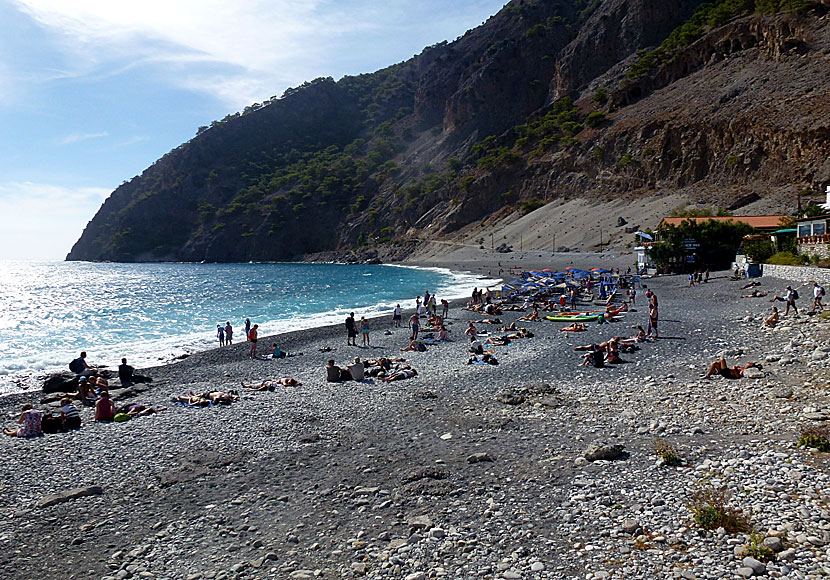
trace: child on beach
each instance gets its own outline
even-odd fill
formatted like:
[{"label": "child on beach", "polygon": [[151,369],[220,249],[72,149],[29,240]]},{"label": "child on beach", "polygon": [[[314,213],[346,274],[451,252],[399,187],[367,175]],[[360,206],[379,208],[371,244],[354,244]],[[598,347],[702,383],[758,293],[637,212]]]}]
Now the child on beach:
[{"label": "child on beach", "polygon": [[369,337],[370,333],[370,328],[368,322],[363,315],[360,321],[360,325],[363,342],[363,346],[370,346],[370,341]]}]

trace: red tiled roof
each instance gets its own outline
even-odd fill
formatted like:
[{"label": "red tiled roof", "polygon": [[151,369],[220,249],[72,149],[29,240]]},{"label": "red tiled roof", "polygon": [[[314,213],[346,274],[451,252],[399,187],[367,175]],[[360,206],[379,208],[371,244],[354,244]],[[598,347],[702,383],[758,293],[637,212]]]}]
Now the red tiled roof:
[{"label": "red tiled roof", "polygon": [[669,225],[678,226],[685,220],[695,222],[698,220],[732,221],[746,224],[758,229],[773,228],[780,228],[781,219],[788,217],[783,215],[764,215],[760,216],[724,216],[702,217],[669,217],[663,218],[657,228]]}]

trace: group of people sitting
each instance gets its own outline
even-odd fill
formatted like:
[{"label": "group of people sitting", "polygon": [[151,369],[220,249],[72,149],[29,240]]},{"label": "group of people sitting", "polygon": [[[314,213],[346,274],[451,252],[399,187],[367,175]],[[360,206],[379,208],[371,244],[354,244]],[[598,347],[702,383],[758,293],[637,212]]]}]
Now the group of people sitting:
[{"label": "group of people sitting", "polygon": [[384,357],[362,361],[357,356],[353,363],[344,368],[337,366],[334,359],[330,359],[325,367],[327,382],[341,382],[349,380],[362,381],[368,376],[376,377],[380,380],[387,382],[414,377],[418,372],[406,363],[405,359],[397,357]]}]

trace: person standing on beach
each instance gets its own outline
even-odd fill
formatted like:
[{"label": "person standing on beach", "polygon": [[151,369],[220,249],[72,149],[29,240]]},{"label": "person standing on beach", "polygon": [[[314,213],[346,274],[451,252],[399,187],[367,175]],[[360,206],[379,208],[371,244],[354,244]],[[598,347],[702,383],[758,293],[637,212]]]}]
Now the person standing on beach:
[{"label": "person standing on beach", "polygon": [[351,345],[356,346],[356,338],[357,334],[356,330],[355,325],[354,313],[352,312],[347,317],[345,321],[345,325],[347,332],[347,345]]},{"label": "person standing on beach", "polygon": [[416,340],[417,338],[420,326],[419,316],[416,311],[409,319],[409,326],[412,332],[410,340]]},{"label": "person standing on beach", "polygon": [[249,318],[245,318],[245,334],[246,338],[248,337],[250,333],[251,323]]},{"label": "person standing on beach", "polygon": [[217,333],[220,346],[222,348],[225,344],[225,336],[224,327],[220,324],[221,325],[217,325]]},{"label": "person standing on beach", "polygon": [[416,305],[415,310],[417,315],[420,316],[421,312],[421,298],[420,296],[416,296]]},{"label": "person standing on beach", "polygon": [[658,338],[658,331],[657,329],[659,317],[658,302],[656,294],[650,291],[647,291],[648,298],[649,320],[647,332],[647,336],[653,336],[655,339]]},{"label": "person standing on beach", "polygon": [[428,307],[431,295],[429,291],[430,290],[426,290],[424,294],[423,303],[425,309],[429,308]]},{"label": "person standing on beach", "polygon": [[401,324],[401,308],[399,303],[393,310],[393,323],[396,328],[400,328]]},{"label": "person standing on beach", "polygon": [[252,359],[256,358],[257,345],[258,339],[258,324],[254,324],[251,328],[248,334],[248,339],[251,343],[250,354],[250,358]]},{"label": "person standing on beach", "polygon": [[233,329],[229,321],[227,321],[224,329],[225,335],[226,344],[231,345],[232,343]]},{"label": "person standing on beach", "polygon": [[442,318],[445,319],[448,317],[449,309],[449,303],[446,299],[442,299],[441,301],[442,307]]},{"label": "person standing on beach", "polygon": [[370,329],[368,321],[365,319],[365,315],[361,317],[360,325],[363,343],[363,346],[370,346],[370,341],[369,337],[370,333]]}]

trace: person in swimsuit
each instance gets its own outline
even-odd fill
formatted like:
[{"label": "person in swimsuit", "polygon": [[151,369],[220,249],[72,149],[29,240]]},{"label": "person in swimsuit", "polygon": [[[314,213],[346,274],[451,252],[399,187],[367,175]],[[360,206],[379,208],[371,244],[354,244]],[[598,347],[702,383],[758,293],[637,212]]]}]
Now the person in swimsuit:
[{"label": "person in swimsuit", "polygon": [[707,379],[713,375],[718,374],[729,379],[738,379],[742,377],[746,369],[756,366],[756,363],[752,362],[745,365],[738,365],[730,367],[728,365],[724,358],[712,362],[708,371],[703,378]]},{"label": "person in swimsuit", "polygon": [[279,386],[302,386],[302,383],[291,377],[285,377],[275,380],[267,379],[258,384],[253,384],[247,385],[242,383],[243,388],[254,391],[274,391]]},{"label": "person in swimsuit", "polygon": [[360,322],[360,326],[362,337],[363,342],[363,346],[370,346],[370,329],[368,321],[362,315]]},{"label": "person in swimsuit", "polygon": [[419,317],[417,312],[410,317],[409,322],[409,327],[411,328],[412,332],[410,339],[413,340],[417,339],[418,334],[420,326],[420,322]]},{"label": "person in swimsuit", "polygon": [[250,358],[252,359],[256,358],[257,345],[258,339],[258,324],[254,324],[251,328],[249,333],[248,338],[251,344],[250,353]]},{"label": "person in swimsuit", "polygon": [[417,371],[409,366],[404,366],[397,369],[386,377],[380,379],[381,381],[388,382],[399,380],[407,379],[413,377],[417,375]]},{"label": "person in swimsuit", "polygon": [[115,406],[113,402],[109,397],[108,392],[103,392],[100,399],[96,402],[95,407],[94,422],[109,422],[113,421],[115,413]]},{"label": "person in swimsuit", "polygon": [[775,327],[779,319],[779,315],[777,307],[773,306],[772,308],[772,312],[770,316],[764,319],[764,325],[770,327]]}]

